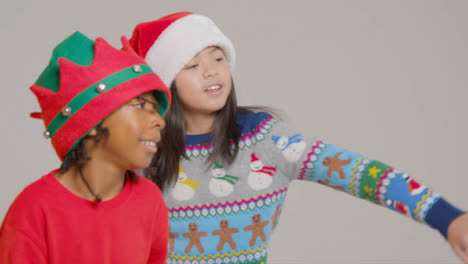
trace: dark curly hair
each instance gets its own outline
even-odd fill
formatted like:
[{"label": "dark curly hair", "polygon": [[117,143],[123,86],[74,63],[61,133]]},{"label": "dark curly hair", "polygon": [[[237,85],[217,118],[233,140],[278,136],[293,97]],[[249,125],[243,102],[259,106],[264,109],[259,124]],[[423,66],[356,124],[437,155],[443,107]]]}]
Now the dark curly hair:
[{"label": "dark curly hair", "polygon": [[[95,194],[91,187],[84,176],[83,171],[83,167],[91,158],[87,153],[85,145],[85,138],[82,138],[66,155],[59,169],[61,173],[64,173],[74,166],[77,166],[80,172],[80,175],[88,189],[92,193],[95,198],[95,202],[100,202],[101,198],[99,194]],[[101,121],[95,128],[97,132],[93,143],[97,144],[103,140],[106,141],[108,138],[110,133],[108,129],[103,127]],[[137,182],[138,178],[134,172],[129,170],[127,171],[127,175],[131,181]]]}]

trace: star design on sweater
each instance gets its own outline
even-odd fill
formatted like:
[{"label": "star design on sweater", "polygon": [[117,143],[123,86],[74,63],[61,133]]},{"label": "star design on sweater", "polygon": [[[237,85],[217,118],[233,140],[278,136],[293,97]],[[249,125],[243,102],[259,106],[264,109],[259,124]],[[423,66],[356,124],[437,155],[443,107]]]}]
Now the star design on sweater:
[{"label": "star design on sweater", "polygon": [[381,169],[377,169],[375,166],[373,167],[370,169],[369,170],[369,174],[367,175],[374,177],[372,178],[377,178],[377,173],[381,172]]},{"label": "star design on sweater", "polygon": [[371,194],[373,189],[371,188],[367,185],[364,187],[365,192],[369,194]]}]

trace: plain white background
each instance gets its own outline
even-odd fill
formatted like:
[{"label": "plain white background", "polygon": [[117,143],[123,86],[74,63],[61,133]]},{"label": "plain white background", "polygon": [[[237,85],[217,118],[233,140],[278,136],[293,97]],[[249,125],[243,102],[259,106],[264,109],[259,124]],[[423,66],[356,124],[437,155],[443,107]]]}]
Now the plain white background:
[{"label": "plain white background", "polygon": [[[327,141],[383,161],[405,172],[442,194],[448,200],[463,209],[468,209],[466,165],[468,161],[467,117],[468,75],[468,1],[324,1],[128,1],[115,0],[99,1],[33,1],[2,1],[0,15],[2,95],[0,99],[0,113],[2,124],[0,203],[0,217],[3,218],[9,206],[19,192],[28,184],[59,165],[59,161],[48,141],[42,137],[43,125],[40,121],[27,118],[30,112],[40,109],[29,88],[49,61],[52,48],[76,29],[93,38],[101,36],[120,48],[119,36],[129,36],[137,23],[152,20],[170,13],[187,10],[209,16],[235,44],[238,62],[234,77],[240,105],[265,105],[282,109],[291,125],[306,135],[319,137]],[[460,263],[445,240],[434,230],[391,211],[313,183],[293,182],[280,223],[270,243],[269,263]]]}]

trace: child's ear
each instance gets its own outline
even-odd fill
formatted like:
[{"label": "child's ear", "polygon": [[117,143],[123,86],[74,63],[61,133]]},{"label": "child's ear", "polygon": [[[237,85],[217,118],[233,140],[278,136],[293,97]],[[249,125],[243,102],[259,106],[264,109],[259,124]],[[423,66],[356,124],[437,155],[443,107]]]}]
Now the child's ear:
[{"label": "child's ear", "polygon": [[94,128],[89,132],[88,136],[96,136],[97,135],[97,131],[96,128]]}]

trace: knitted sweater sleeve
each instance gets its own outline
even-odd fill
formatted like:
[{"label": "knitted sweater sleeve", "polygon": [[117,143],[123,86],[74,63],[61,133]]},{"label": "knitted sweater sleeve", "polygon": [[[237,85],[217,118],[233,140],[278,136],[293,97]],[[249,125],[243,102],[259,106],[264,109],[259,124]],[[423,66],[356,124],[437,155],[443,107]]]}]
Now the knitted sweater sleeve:
[{"label": "knitted sweater sleeve", "polygon": [[463,212],[451,205],[432,189],[420,183],[409,175],[379,161],[328,143],[316,138],[306,137],[289,127],[279,120],[275,120],[265,144],[270,157],[275,163],[280,171],[290,180],[302,180],[316,182],[374,203],[391,209],[407,216],[419,222],[423,222],[436,229],[446,238],[449,223]]}]

